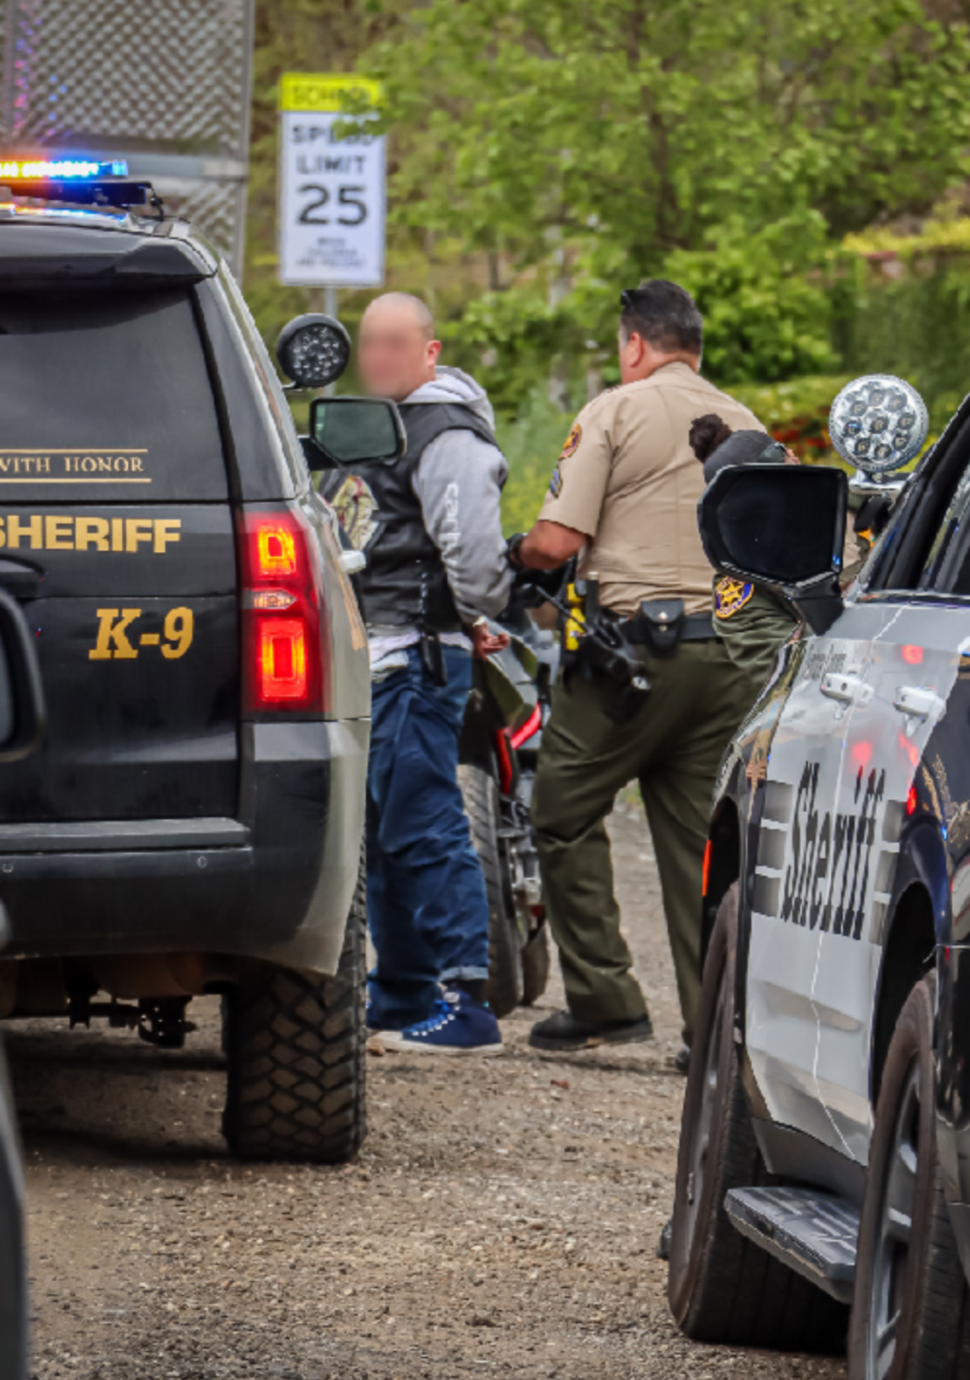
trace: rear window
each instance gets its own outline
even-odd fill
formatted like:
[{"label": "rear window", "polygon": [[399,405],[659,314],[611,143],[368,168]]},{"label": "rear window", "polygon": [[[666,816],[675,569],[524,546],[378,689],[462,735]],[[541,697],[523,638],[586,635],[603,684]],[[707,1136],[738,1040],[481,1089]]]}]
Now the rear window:
[{"label": "rear window", "polygon": [[0,501],[8,503],[40,497],[77,501],[170,502],[174,500],[227,500],[227,482],[216,410],[190,296],[185,289],[119,293],[0,294]]}]

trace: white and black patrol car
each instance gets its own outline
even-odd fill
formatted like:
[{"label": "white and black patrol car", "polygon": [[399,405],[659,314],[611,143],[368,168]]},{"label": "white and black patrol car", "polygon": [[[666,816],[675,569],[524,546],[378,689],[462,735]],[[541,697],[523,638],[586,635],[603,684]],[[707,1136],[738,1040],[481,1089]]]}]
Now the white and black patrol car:
[{"label": "white and black patrol car", "polygon": [[[359,878],[371,686],[365,633],[332,509],[317,495],[286,399],[238,287],[216,251],[181,221],[132,211],[152,198],[151,189],[88,163],[0,168],[16,199],[0,205],[0,589],[17,598],[35,640],[47,703],[47,730],[36,752],[5,768],[0,783],[0,893],[10,918],[10,941],[0,960],[0,1016],[67,1014],[73,1024],[101,1016],[166,1046],[183,1042],[191,997],[222,993],[228,1074],[225,1134],[237,1154],[335,1160],[353,1154],[364,1134],[364,902]],[[298,384],[316,387],[335,377],[347,360],[347,333],[326,318],[301,318],[281,336],[280,363]]]},{"label": "white and black patrol car", "polygon": [[905,482],[889,476],[925,438],[925,409],[910,385],[881,375],[852,383],[835,402],[830,428],[838,449],[861,469],[852,485],[868,495],[880,534],[860,575],[843,596],[838,585],[848,495],[846,475],[834,469],[770,466],[723,470],[708,490],[699,509],[704,544],[712,563],[741,580],[772,585],[791,597],[805,619],[727,754],[718,783],[705,865],[703,989],[685,1102],[670,1247],[669,1301],[678,1324],[694,1339],[799,1349],[834,1349],[848,1338],[851,1380],[970,1376],[970,570],[970,398]]}]

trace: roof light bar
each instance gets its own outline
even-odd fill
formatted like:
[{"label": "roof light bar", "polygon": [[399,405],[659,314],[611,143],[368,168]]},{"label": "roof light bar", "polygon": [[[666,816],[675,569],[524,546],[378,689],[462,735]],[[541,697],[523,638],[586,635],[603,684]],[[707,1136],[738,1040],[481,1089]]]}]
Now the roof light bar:
[{"label": "roof light bar", "polygon": [[69,181],[89,181],[111,177],[128,177],[128,164],[125,160],[98,161],[80,158],[49,159],[0,159],[0,181],[7,183],[17,181],[37,182],[42,181],[64,182]]}]

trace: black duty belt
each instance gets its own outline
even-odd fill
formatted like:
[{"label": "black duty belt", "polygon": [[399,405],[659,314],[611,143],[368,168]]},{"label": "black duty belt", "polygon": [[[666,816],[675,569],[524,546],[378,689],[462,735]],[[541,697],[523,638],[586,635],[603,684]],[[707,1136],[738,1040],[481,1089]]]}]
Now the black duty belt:
[{"label": "black duty belt", "polygon": [[656,656],[671,656],[681,642],[710,640],[717,636],[711,615],[707,613],[685,614],[682,599],[644,601],[637,612],[620,624],[629,642],[644,646]]}]

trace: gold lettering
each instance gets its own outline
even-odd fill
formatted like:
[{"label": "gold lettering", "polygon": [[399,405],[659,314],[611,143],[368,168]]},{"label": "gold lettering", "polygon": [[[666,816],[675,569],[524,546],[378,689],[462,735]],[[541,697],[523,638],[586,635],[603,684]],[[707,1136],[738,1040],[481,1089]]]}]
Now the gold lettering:
[{"label": "gold lettering", "polygon": [[76,461],[73,457],[65,456],[64,459],[65,472],[68,473],[76,472],[77,467],[76,465]]},{"label": "gold lettering", "polygon": [[75,544],[77,551],[85,550],[93,545],[98,551],[109,551],[108,537],[109,529],[109,523],[107,519],[98,517],[77,517],[75,521]]},{"label": "gold lettering", "polygon": [[166,544],[180,542],[181,519],[155,519],[154,524],[154,553],[165,554]]},{"label": "gold lettering", "polygon": [[111,550],[117,552],[124,551],[124,520],[120,518],[111,518]]},{"label": "gold lettering", "polygon": [[126,636],[126,630],[141,613],[141,609],[126,609],[106,608],[97,610],[97,615],[100,621],[95,649],[89,650],[89,659],[95,660],[110,659],[136,659],[138,654]]},{"label": "gold lettering", "polygon": [[126,536],[125,551],[130,552],[136,552],[140,542],[150,542],[152,538],[152,519],[125,519]]},{"label": "gold lettering", "polygon": [[44,473],[50,473],[50,457],[46,456],[38,459],[39,472]]},{"label": "gold lettering", "polygon": [[131,468],[132,472],[142,472],[144,468],[142,458],[134,455],[131,459]]},{"label": "gold lettering", "polygon": [[113,463],[110,457],[99,456],[97,459],[97,465],[99,472],[113,472]]},{"label": "gold lettering", "polygon": [[10,514],[7,519],[8,523],[7,538],[9,549],[19,548],[21,536],[29,536],[31,549],[43,549],[44,540],[43,535],[43,518],[39,515],[32,516],[29,520],[29,524],[25,525],[17,514]]},{"label": "gold lettering", "polygon": [[67,516],[46,516],[46,543],[47,549],[56,550],[74,550],[73,532],[74,518]]},{"label": "gold lettering", "polygon": [[121,457],[115,458],[114,465],[115,471],[118,472],[127,473],[129,469],[129,463],[127,457]]},{"label": "gold lettering", "polygon": [[97,461],[92,456],[86,456],[81,459],[80,465],[83,472],[94,472],[97,468]]},{"label": "gold lettering", "polygon": [[5,525],[5,520],[0,516],[0,548],[4,547],[6,542]]}]

